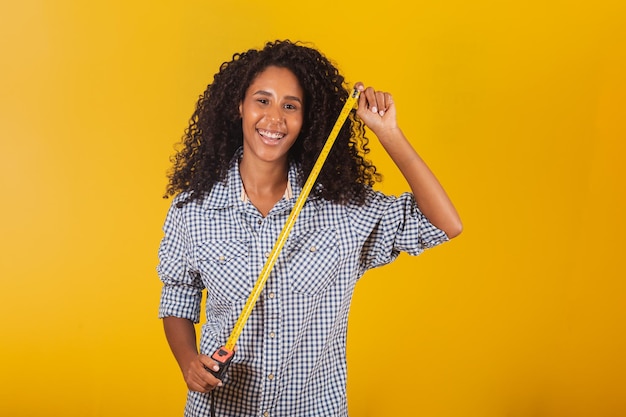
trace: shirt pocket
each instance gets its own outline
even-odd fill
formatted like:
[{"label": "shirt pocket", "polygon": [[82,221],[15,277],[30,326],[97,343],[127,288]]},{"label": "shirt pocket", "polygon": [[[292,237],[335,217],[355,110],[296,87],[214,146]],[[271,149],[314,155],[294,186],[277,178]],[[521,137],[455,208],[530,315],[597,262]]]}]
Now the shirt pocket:
[{"label": "shirt pocket", "polygon": [[252,281],[249,274],[248,256],[249,248],[248,241],[209,241],[201,244],[197,250],[197,254],[201,273],[210,298],[217,300],[230,301],[235,301],[247,298],[252,289]]},{"label": "shirt pocket", "polygon": [[289,282],[291,290],[295,293],[313,296],[320,294],[337,278],[337,266],[339,258],[336,231],[332,229],[321,229],[308,232],[304,235],[297,238],[290,249],[288,261],[289,269]]}]

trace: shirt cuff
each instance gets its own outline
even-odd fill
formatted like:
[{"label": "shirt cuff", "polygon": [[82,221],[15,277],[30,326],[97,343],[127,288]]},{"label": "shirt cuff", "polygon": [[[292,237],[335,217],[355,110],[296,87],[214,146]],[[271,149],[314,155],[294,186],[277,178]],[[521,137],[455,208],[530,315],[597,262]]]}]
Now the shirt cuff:
[{"label": "shirt cuff", "polygon": [[201,304],[202,298],[202,290],[195,287],[184,285],[171,285],[165,284],[162,289],[159,310],[159,318],[169,317],[171,316],[188,319],[195,323],[199,323],[200,319]]}]

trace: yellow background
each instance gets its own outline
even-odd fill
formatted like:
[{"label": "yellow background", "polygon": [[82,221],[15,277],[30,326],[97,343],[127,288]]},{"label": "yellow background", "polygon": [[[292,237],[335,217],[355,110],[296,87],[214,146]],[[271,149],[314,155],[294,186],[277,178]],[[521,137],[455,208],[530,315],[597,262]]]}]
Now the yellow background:
[{"label": "yellow background", "polygon": [[[351,416],[508,417],[610,417],[626,415],[626,284],[624,278],[625,221],[626,57],[626,3],[620,0],[507,2],[494,0],[281,2],[277,0],[205,2],[27,0],[0,5],[0,285],[0,414],[4,416],[180,416],[186,390],[156,317],[160,286],[154,267],[168,200],[161,199],[174,143],[180,139],[197,99],[219,66],[235,52],[281,38],[310,41],[336,62],[351,83],[359,80],[394,94],[403,130],[440,178],[459,209],[466,227],[461,237],[418,258],[402,256],[394,265],[369,273],[357,287],[349,326],[349,401]],[[386,176],[382,189],[395,194],[407,188],[384,153],[375,145],[372,156]]]}]

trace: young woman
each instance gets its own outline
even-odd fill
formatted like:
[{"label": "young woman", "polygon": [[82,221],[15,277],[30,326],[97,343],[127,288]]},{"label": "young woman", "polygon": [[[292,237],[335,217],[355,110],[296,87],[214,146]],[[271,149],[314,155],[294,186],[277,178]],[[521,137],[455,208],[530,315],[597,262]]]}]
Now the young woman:
[{"label": "young woman", "polygon": [[[209,356],[225,343],[311,169],[349,94],[343,77],[327,58],[315,49],[288,41],[269,42],[261,49],[235,54],[230,62],[224,63],[198,102],[171,172],[167,196],[175,196],[165,222],[157,269],[163,284],[159,315],[163,320],[166,336],[189,390],[185,416],[200,416],[343,416],[347,415],[345,348],[349,307],[355,283],[369,269],[389,263],[402,251],[415,255],[458,235],[462,229],[460,218],[441,185],[404,136],[396,121],[396,109],[391,94],[356,83],[360,94],[356,115],[352,113],[343,127],[238,340],[235,357],[222,381],[206,370],[218,368]],[[397,197],[385,195],[371,188],[381,178],[374,165],[365,158],[368,152],[365,125],[375,134],[413,190]],[[202,293],[206,290],[206,321],[202,328],[198,349],[194,324],[200,321]]]}]

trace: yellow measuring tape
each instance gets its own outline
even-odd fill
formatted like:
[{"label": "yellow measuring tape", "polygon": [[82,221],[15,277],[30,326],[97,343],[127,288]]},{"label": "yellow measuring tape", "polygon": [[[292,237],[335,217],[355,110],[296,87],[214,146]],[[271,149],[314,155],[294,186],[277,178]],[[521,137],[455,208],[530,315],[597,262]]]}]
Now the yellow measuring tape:
[{"label": "yellow measuring tape", "polygon": [[354,108],[359,96],[359,91],[354,89],[346,101],[333,128],[330,133],[306,181],[298,198],[295,203],[259,276],[225,345],[214,353],[211,357],[221,366],[219,372],[211,372],[221,379],[233,355],[236,343],[270,274],[273,267],[306,200],[341,129],[350,112]]},{"label": "yellow measuring tape", "polygon": [[355,104],[360,93],[355,89],[346,101],[338,118],[307,179],[298,198],[295,203],[290,215],[286,221],[280,234],[254,286],[225,346],[228,349],[233,349],[254,306],[264,286],[298,216],[307,198],[338,135],[341,128]]}]

